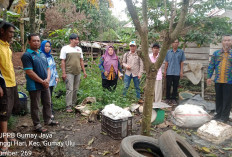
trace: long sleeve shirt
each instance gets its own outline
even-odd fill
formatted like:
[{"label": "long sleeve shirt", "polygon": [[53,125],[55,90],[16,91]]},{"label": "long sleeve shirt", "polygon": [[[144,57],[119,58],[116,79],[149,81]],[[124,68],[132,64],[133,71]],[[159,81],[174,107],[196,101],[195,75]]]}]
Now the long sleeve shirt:
[{"label": "long sleeve shirt", "polygon": [[143,72],[143,64],[142,59],[138,56],[137,52],[131,53],[130,51],[129,53],[125,53],[123,57],[123,65],[126,69],[127,67],[128,66],[132,67],[131,68],[129,71],[127,68],[125,72],[126,75],[130,76],[132,73],[132,77],[141,76]]},{"label": "long sleeve shirt", "polygon": [[[98,65],[101,72],[102,79],[107,79],[105,75],[104,74],[105,70],[104,69],[103,63],[104,65],[104,61],[103,57],[101,57]],[[118,69],[122,74],[122,68],[121,68],[119,60],[118,61]],[[119,77],[117,76],[119,75],[115,75],[115,78]]]},{"label": "long sleeve shirt", "polygon": [[51,55],[51,57],[48,57],[47,59],[49,66],[51,74],[49,85],[50,86],[55,86],[56,84],[56,78],[58,78],[59,77],[56,69],[56,64],[54,59]]},{"label": "long sleeve shirt", "polygon": [[[156,80],[162,80],[162,72],[161,67],[160,67],[157,73]],[[155,63],[158,58],[159,55],[156,56],[156,58],[154,58],[153,54],[150,54],[149,56],[152,63]]]},{"label": "long sleeve shirt", "polygon": [[208,73],[207,78],[211,78],[213,74],[213,73],[215,69],[215,77],[214,82],[217,83],[225,83],[232,84],[232,50],[231,50],[227,53],[224,52],[223,49],[222,49],[214,52],[211,58],[208,68]]}]

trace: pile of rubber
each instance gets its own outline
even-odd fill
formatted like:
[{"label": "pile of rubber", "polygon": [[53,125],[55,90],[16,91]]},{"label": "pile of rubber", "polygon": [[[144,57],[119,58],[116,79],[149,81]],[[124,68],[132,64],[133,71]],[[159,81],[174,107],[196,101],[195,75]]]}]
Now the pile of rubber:
[{"label": "pile of rubber", "polygon": [[130,136],[123,139],[120,146],[120,157],[200,157],[196,151],[192,148],[190,144],[179,135],[174,132],[175,131],[169,130],[165,132],[158,138],[160,139],[153,139],[155,138],[145,136],[137,135]]}]

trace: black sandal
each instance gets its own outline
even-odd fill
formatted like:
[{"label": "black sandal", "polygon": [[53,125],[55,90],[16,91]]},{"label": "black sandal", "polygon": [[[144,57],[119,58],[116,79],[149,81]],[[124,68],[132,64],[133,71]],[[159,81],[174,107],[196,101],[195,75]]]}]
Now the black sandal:
[{"label": "black sandal", "polygon": [[55,121],[52,120],[49,124],[46,125],[53,126],[59,125],[59,122]]},{"label": "black sandal", "polygon": [[47,133],[48,131],[46,128],[40,127],[37,129],[35,129],[35,132],[40,133]]}]

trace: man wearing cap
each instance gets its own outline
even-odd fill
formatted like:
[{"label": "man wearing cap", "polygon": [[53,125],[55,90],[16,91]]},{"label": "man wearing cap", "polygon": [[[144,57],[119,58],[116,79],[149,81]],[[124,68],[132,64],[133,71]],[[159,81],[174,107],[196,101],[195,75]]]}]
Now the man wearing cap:
[{"label": "man wearing cap", "polygon": [[[179,49],[178,48],[179,44],[179,40],[177,38],[172,44],[172,49],[167,52],[165,59],[164,77],[166,77],[166,103],[169,104],[177,105],[178,89],[180,77],[181,79],[183,76],[183,67],[185,59],[185,55],[183,50]],[[172,95],[170,94],[171,88],[171,86],[173,86],[173,90]]]},{"label": "man wearing cap", "polygon": [[70,44],[63,47],[62,47],[60,55],[62,72],[62,79],[65,81],[66,85],[66,110],[68,113],[73,111],[72,108],[76,103],[77,99],[77,93],[79,86],[81,73],[81,69],[82,69],[84,74],[84,78],[88,77],[87,76],[85,69],[83,60],[83,56],[82,49],[78,46],[77,46],[79,43],[79,38],[77,34],[71,34],[69,38]]},{"label": "man wearing cap", "polygon": [[[1,75],[0,94],[0,135],[3,135],[7,133],[7,124],[12,112],[13,108],[17,105],[19,104],[18,92],[16,82],[14,69],[12,61],[12,51],[11,51],[9,43],[11,42],[14,35],[15,30],[15,26],[10,23],[2,21],[0,23],[0,69],[2,76]],[[1,153],[8,150],[8,146],[4,144],[0,146]],[[14,141],[16,140],[11,138],[11,139],[6,136],[2,136],[3,140],[3,142]]]},{"label": "man wearing cap", "polygon": [[125,96],[130,85],[131,79],[133,79],[134,84],[136,91],[136,96],[139,100],[140,98],[140,89],[139,84],[140,86],[140,80],[138,80],[142,77],[143,69],[143,63],[141,59],[138,55],[136,51],[136,45],[135,41],[131,41],[129,45],[130,51],[130,52],[125,53],[123,57],[123,65],[126,70],[125,72],[124,81],[124,86],[123,95]]},{"label": "man wearing cap", "polygon": [[51,118],[51,99],[49,87],[50,77],[50,69],[48,64],[47,59],[44,53],[41,53],[39,49],[41,44],[39,35],[37,34],[30,34],[28,37],[28,41],[30,48],[26,50],[21,59],[23,64],[23,68],[24,68],[26,74],[26,78],[27,82],[26,87],[29,92],[31,103],[31,117],[34,125],[35,131],[39,133],[43,133],[47,132],[47,129],[43,128],[40,122],[39,112],[39,108],[40,102],[40,100],[43,106],[43,116],[44,124],[47,125],[53,126],[54,125],[58,125],[58,122],[53,121]]},{"label": "man wearing cap", "polygon": [[[157,73],[155,84],[155,93],[154,102],[161,102],[162,98],[162,74],[161,67],[160,67]],[[153,43],[152,50],[153,53],[149,54],[150,59],[152,63],[155,63],[158,58],[159,54],[159,49],[160,47],[158,43],[155,43],[154,45]]]}]

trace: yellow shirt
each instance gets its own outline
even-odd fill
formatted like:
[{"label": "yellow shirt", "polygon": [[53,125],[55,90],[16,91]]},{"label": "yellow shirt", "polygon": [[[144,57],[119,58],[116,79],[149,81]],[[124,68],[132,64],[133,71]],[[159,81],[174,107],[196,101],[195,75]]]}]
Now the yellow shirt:
[{"label": "yellow shirt", "polygon": [[0,40],[0,69],[3,76],[5,80],[6,86],[7,87],[12,87],[16,86],[15,74],[13,65],[12,60],[12,52],[10,48],[10,46],[8,42],[3,42],[5,41]]}]

